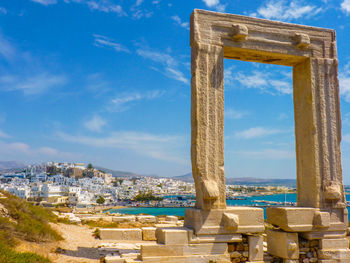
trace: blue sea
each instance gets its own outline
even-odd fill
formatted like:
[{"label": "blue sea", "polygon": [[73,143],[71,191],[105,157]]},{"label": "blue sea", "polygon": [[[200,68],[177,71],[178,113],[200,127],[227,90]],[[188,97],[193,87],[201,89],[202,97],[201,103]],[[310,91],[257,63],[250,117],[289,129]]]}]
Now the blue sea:
[{"label": "blue sea", "polygon": [[[156,215],[154,216],[161,215],[168,215],[185,216],[185,208],[178,207],[174,208],[160,207],[131,207],[129,208],[113,209],[109,210],[110,213],[133,214],[143,214]],[[252,206],[262,204],[260,203],[255,203],[254,200],[261,200],[281,202],[296,202],[296,194],[273,194],[275,195],[259,196],[255,196],[249,197],[245,200],[227,200],[227,206]]]}]

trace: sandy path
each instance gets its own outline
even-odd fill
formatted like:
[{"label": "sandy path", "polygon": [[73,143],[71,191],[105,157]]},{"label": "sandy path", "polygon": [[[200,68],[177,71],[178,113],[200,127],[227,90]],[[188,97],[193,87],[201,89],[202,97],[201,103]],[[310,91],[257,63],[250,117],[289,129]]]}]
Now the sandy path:
[{"label": "sandy path", "polygon": [[61,233],[61,234],[65,240],[59,242],[57,246],[61,249],[61,253],[50,253],[49,257],[51,258],[53,262],[60,263],[73,263],[78,262],[95,263],[99,263],[100,255],[97,249],[97,247],[102,241],[94,238],[92,235],[94,230],[88,227],[84,226],[65,224],[52,224],[52,227]]}]

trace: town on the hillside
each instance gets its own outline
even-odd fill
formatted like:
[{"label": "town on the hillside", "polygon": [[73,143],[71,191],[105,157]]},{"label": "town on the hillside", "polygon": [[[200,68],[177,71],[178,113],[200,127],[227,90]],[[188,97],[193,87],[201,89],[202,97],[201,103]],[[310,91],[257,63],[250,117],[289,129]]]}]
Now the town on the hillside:
[{"label": "town on the hillside", "polygon": [[[161,207],[190,207],[194,205],[195,201],[195,190],[194,183],[172,178],[145,176],[131,176],[115,177],[101,169],[94,168],[92,164],[47,162],[42,164],[29,165],[25,168],[15,172],[0,172],[0,188],[9,192],[28,201],[39,203],[44,206],[66,206],[80,208],[87,208],[101,205],[110,206],[138,206]],[[226,184],[226,191],[227,199],[241,200],[253,195],[268,195],[278,193],[290,193],[296,189],[284,186],[257,186],[235,185]]]}]

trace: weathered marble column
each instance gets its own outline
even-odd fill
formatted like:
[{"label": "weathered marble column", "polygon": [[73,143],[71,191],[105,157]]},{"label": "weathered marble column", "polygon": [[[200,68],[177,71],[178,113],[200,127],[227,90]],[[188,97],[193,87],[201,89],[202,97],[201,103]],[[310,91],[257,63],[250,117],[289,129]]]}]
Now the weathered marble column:
[{"label": "weathered marble column", "polygon": [[295,126],[296,144],[297,168],[297,186],[298,206],[304,207],[327,208],[345,208],[345,199],[342,180],[341,158],[340,151],[341,129],[339,91],[337,72],[338,63],[336,59],[310,58],[301,63],[294,66],[293,73]]},{"label": "weathered marble column", "polygon": [[196,207],[205,210],[222,208],[226,208],[225,183],[224,160],[224,94],[223,71],[223,47],[221,46],[197,43],[191,47],[192,55],[191,59],[192,71],[192,89],[191,112],[191,147],[192,169],[196,190]]}]

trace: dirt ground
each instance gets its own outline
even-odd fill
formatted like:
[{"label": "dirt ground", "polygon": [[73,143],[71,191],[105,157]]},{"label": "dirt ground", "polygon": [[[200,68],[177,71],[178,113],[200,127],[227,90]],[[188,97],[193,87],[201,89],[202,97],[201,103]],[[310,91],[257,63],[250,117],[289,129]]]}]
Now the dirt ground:
[{"label": "dirt ground", "polygon": [[[53,243],[35,244],[28,242],[24,242],[17,247],[17,251],[28,252],[33,252],[47,257],[56,263],[99,263],[101,257],[97,249],[97,245],[104,242],[93,237],[93,230],[86,226],[66,224],[51,224],[53,228],[60,232],[64,239],[63,241]],[[59,253],[54,252],[59,250]]]}]

